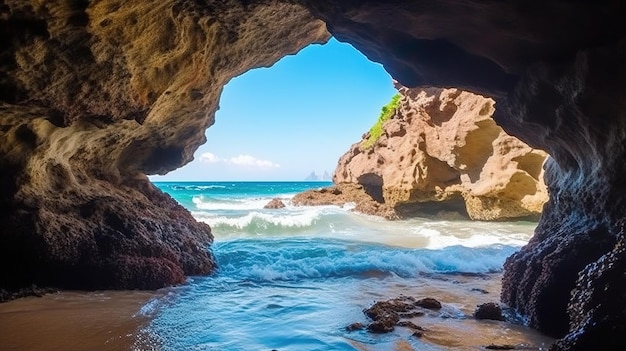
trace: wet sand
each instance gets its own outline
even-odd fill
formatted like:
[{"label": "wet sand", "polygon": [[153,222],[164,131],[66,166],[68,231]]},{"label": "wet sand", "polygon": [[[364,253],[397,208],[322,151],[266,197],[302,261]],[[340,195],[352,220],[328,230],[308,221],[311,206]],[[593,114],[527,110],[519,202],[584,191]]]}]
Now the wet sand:
[{"label": "wet sand", "polygon": [[[164,297],[165,292],[121,291],[91,292],[64,292],[46,295],[40,298],[31,297],[0,304],[0,351],[78,351],[101,350],[107,351],[128,350],[159,350],[158,342],[140,331],[149,321],[154,310],[150,311],[150,299]],[[501,274],[491,274],[483,276],[445,275],[428,275],[409,284],[390,284],[376,289],[374,294],[362,297],[363,300],[372,301],[392,298],[400,295],[433,296],[444,303],[444,308],[435,314],[410,319],[426,329],[422,338],[411,337],[412,331],[401,327],[389,335],[368,334],[369,342],[365,343],[356,338],[347,337],[356,350],[366,351],[451,350],[483,350],[489,344],[514,345],[517,349],[532,350],[545,350],[554,340],[526,327],[504,322],[474,320],[471,316],[477,304],[498,301]],[[363,308],[369,306],[363,302]]]},{"label": "wet sand", "polygon": [[130,350],[136,341],[137,331],[149,321],[149,317],[139,312],[142,306],[152,298],[159,296],[158,293],[139,291],[107,291],[105,292],[63,292],[37,297],[24,298],[0,304],[0,350],[5,351],[78,351],[101,350],[109,351]]},{"label": "wet sand", "polygon": [[418,317],[407,319],[426,329],[420,339],[412,336],[413,330],[396,326],[395,337],[387,341],[373,346],[353,341],[353,345],[360,351],[369,351],[453,350],[462,351],[483,351],[487,345],[507,345],[514,346],[516,350],[530,350],[541,351],[546,350],[555,340],[523,325],[490,320],[477,320],[472,317],[477,305],[487,302],[499,302],[502,273],[481,275],[443,274],[427,275],[428,283],[423,285],[423,280],[417,279],[414,285],[399,284],[394,286],[388,286],[388,291],[374,300],[383,300],[397,297],[403,294],[407,296],[433,297],[442,302],[444,306],[441,310]]}]

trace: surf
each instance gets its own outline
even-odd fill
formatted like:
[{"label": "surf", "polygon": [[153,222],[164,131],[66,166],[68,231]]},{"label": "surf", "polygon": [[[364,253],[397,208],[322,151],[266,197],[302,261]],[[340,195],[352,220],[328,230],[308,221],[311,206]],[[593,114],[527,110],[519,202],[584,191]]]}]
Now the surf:
[{"label": "surf", "polygon": [[[296,192],[321,187],[321,183],[291,182],[226,182],[212,183],[156,184],[188,208],[197,220],[210,225],[215,239],[212,249],[218,264],[217,272],[207,277],[190,277],[187,284],[164,290],[162,295],[145,304],[144,311],[152,321],[139,334],[136,350],[152,349],[165,351],[186,349],[203,350],[223,349],[232,350],[396,350],[400,342],[420,350],[456,350],[456,345],[487,344],[498,337],[539,346],[544,340],[523,327],[507,325],[506,330],[476,324],[470,316],[477,303],[497,301],[502,267],[505,260],[529,240],[533,233],[535,222],[493,223],[416,218],[394,222],[354,212],[352,206],[293,207],[290,200]],[[419,322],[428,327],[433,340],[429,342],[413,338],[401,329],[386,335],[375,335],[365,332],[348,332],[344,327],[355,322],[367,322],[361,310],[375,301],[394,297],[400,294],[419,297],[434,296],[444,303],[442,316],[421,318]],[[287,206],[280,209],[264,209],[264,205],[278,196]]]}]

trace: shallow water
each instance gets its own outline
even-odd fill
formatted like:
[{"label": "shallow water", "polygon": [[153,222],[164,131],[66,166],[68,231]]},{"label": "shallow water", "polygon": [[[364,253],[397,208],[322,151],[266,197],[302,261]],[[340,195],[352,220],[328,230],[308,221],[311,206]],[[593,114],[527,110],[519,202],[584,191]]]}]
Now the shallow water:
[{"label": "shallow water", "polygon": [[[457,247],[440,250],[417,250],[326,239],[281,239],[260,241],[240,240],[218,243],[215,248],[221,268],[219,273],[212,277],[195,278],[187,285],[170,290],[166,297],[156,299],[156,316],[143,332],[155,342],[148,346],[157,350],[394,350],[400,341],[415,350],[477,349],[492,343],[527,345],[539,349],[548,341],[527,329],[504,323],[474,321],[471,316],[477,304],[498,300],[500,273],[475,274],[437,273],[432,272],[459,272],[462,265],[465,272],[496,272],[499,263],[511,250],[504,247],[491,247],[480,250]],[[418,297],[436,297],[445,305],[442,310],[429,316],[413,318],[415,323],[428,329],[423,339],[411,337],[412,331],[400,327],[392,334],[378,335],[365,332],[346,332],[345,327],[354,322],[368,322],[361,310],[376,301],[395,297],[401,294]],[[136,349],[145,349],[147,345],[140,342]],[[457,263],[452,263],[451,257],[455,257]]]},{"label": "shallow water", "polygon": [[[293,207],[289,201],[296,192],[321,185],[317,183],[174,183],[157,184],[188,207],[196,218],[211,225],[216,241],[213,247],[220,269],[212,277],[194,277],[187,285],[169,290],[165,297],[154,300],[154,318],[141,334],[151,342],[139,341],[136,349],[175,350],[424,350],[478,350],[492,343],[523,345],[531,349],[541,349],[550,341],[526,328],[499,322],[479,322],[470,318],[477,304],[499,300],[500,273],[504,259],[525,244],[532,234],[535,224],[530,222],[498,223],[420,219],[393,222],[352,212],[351,206]],[[355,322],[368,323],[362,311],[375,301],[397,297],[401,294],[419,297],[434,296],[444,304],[443,311],[412,320],[427,329],[422,339],[411,337],[412,331],[399,327],[391,334],[378,335],[361,331],[349,333],[344,327]],[[285,209],[269,210],[261,208],[273,197],[280,197],[287,205]]]},{"label": "shallow water", "polygon": [[[471,316],[477,304],[498,301],[503,260],[531,238],[535,222],[496,223],[418,219],[392,222],[351,212],[351,206],[292,207],[289,200],[297,192],[327,184],[319,183],[229,183],[161,183],[157,184],[190,210],[197,219],[211,225],[216,240],[212,248],[220,269],[210,277],[190,277],[188,284],[151,293],[141,292],[62,293],[19,300],[0,305],[0,350],[13,350],[277,350],[482,350],[489,344],[510,344],[530,350],[544,349],[552,340],[522,326],[492,321],[476,321]],[[411,320],[426,329],[422,338],[413,337],[410,330],[398,327],[390,334],[372,334],[365,331],[348,332],[344,327],[355,322],[368,323],[362,310],[376,301],[397,297],[402,294],[417,297],[435,297],[443,303],[443,309]],[[280,197],[287,205],[285,209],[267,210],[262,208],[272,197]]]}]

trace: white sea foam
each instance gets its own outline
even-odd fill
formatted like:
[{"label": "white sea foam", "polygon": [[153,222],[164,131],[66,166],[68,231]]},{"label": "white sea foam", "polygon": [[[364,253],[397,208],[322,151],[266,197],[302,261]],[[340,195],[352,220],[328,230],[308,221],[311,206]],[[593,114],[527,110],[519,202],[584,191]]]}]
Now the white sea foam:
[{"label": "white sea foam", "polygon": [[321,218],[322,214],[320,211],[306,211],[298,213],[283,212],[284,214],[269,213],[257,211],[253,211],[243,216],[238,217],[216,216],[206,216],[196,212],[197,219],[214,227],[227,226],[239,229],[245,229],[253,226],[257,228],[263,228],[267,229],[271,226],[277,227],[292,228],[312,226],[315,222]]},{"label": "white sea foam", "polygon": [[492,231],[486,232],[482,232],[475,230],[467,230],[468,233],[464,233],[456,228],[451,228],[447,227],[439,228],[431,223],[431,227],[422,226],[418,227],[413,230],[415,234],[428,239],[428,243],[425,248],[432,249],[442,249],[451,246],[462,246],[471,248],[475,248],[498,244],[517,246],[521,246],[526,244],[527,240],[519,239]]},{"label": "white sea foam", "polygon": [[366,277],[372,274],[394,275],[404,277],[415,277],[423,273],[444,273],[448,272],[485,273],[500,271],[505,258],[515,251],[514,247],[498,245],[480,248],[470,248],[459,246],[454,246],[439,250],[394,248],[373,244],[363,244],[333,240],[303,240],[256,241],[246,240],[219,245],[215,250],[222,274],[258,281],[287,281],[307,279],[353,277]]},{"label": "white sea foam", "polygon": [[[226,189],[198,189],[207,183],[195,189],[186,188],[175,198],[189,208],[196,219],[211,225],[215,240],[211,249],[218,263],[218,271],[208,277],[196,277],[185,285],[172,289],[176,297],[157,305],[151,302],[138,313],[153,316],[150,329],[158,339],[163,341],[163,351],[190,349],[226,349],[230,350],[283,349],[355,350],[354,340],[363,336],[363,347],[379,350],[395,349],[395,344],[373,341],[367,334],[355,333],[335,337],[345,326],[364,317],[361,310],[374,299],[396,296],[404,291],[415,296],[447,296],[432,293],[440,288],[440,282],[447,282],[445,291],[458,290],[461,302],[477,295],[469,292],[475,281],[468,277],[468,285],[456,285],[457,276],[449,276],[445,273],[485,273],[501,271],[504,261],[531,237],[534,225],[530,223],[493,223],[420,219],[393,221],[352,212],[354,204],[342,207],[296,207],[291,204],[292,195],[284,192],[299,191],[295,184],[270,184],[266,186],[250,183],[222,184]],[[280,197],[288,207],[276,210],[262,209],[274,197]],[[431,349],[416,339],[415,349]],[[472,299],[468,311],[476,305]]]},{"label": "white sea foam", "polygon": [[170,187],[174,190],[200,191],[212,189],[224,189],[227,187],[223,185],[173,185]]},{"label": "white sea foam", "polygon": [[158,309],[159,308],[162,301],[160,298],[152,298],[139,309],[133,316],[134,317],[149,317],[155,314]]},{"label": "white sea foam", "polygon": [[266,198],[254,198],[232,199],[225,200],[219,199],[209,199],[201,195],[199,196],[194,196],[192,200],[197,209],[206,210],[254,210],[261,209],[272,199]]}]

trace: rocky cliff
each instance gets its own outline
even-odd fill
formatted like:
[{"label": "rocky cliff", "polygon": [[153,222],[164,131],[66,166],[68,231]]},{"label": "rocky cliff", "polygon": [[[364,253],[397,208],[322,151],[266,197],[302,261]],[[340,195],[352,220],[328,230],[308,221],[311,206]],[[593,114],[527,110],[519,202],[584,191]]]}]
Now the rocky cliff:
[{"label": "rocky cliff", "polygon": [[0,264],[5,270],[0,276],[0,288],[14,289],[33,284],[82,289],[120,288],[155,288],[183,282],[186,275],[207,274],[216,266],[208,248],[212,241],[210,227],[195,221],[189,212],[150,183],[145,174],[164,174],[192,160],[194,150],[205,141],[204,131],[213,123],[222,87],[232,78],[254,67],[267,66],[313,42],[323,42],[329,37],[324,24],[300,6],[289,4],[247,4],[231,2],[159,1],[130,2],[108,1],[3,1],[0,5],[0,68],[0,177],[2,188],[0,192]]},{"label": "rocky cliff", "polygon": [[626,207],[626,9],[622,1],[457,1],[267,0],[63,1],[5,0],[0,3],[0,240],[1,288],[41,283],[80,287],[140,287],[145,280],[160,285],[182,281],[182,275],[208,272],[214,264],[206,249],[212,239],[208,227],[196,224],[187,212],[149,184],[144,174],[165,173],[190,161],[194,150],[204,141],[204,129],[212,124],[222,86],[231,78],[255,67],[268,65],[310,43],[324,41],[329,33],[354,45],[370,59],[381,64],[405,86],[456,87],[494,98],[498,107],[494,118],[507,132],[552,155],[544,170],[550,197],[532,241],[506,263],[502,299],[528,318],[530,325],[563,338],[552,350],[621,349],[626,342],[625,286],[623,279],[625,237],[621,228]]},{"label": "rocky cliff", "polygon": [[416,213],[426,213],[443,210],[460,211],[474,220],[499,220],[524,217],[538,216],[548,196],[543,180],[543,163],[547,156],[545,152],[532,148],[504,132],[491,117],[494,111],[494,100],[456,89],[411,89],[396,85],[402,97],[392,117],[382,125],[382,134],[373,145],[367,146],[368,134],[364,135],[364,140],[353,145],[339,160],[333,179],[336,184],[347,183],[360,184],[377,200],[395,211],[400,217]]}]

